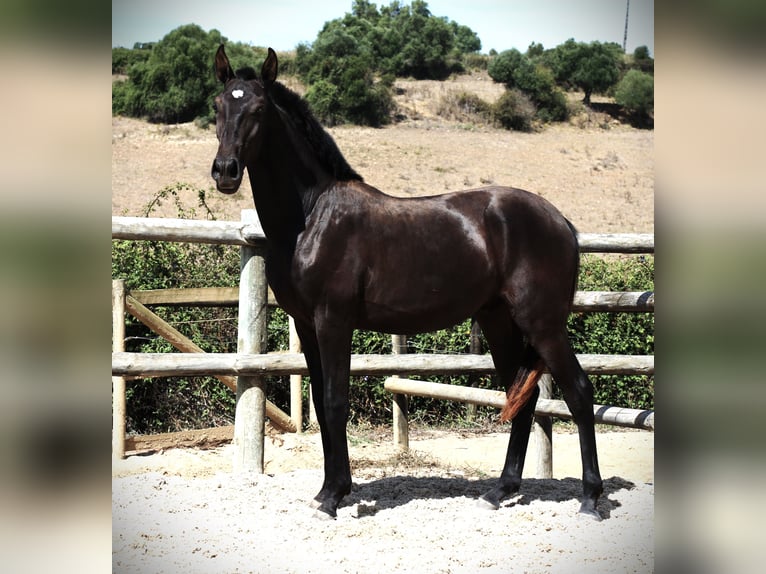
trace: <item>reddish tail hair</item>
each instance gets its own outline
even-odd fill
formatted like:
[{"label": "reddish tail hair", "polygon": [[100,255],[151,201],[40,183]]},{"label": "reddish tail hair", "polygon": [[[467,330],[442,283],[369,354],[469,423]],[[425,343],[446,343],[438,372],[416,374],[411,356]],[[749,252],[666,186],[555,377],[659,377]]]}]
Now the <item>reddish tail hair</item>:
[{"label": "reddish tail hair", "polygon": [[500,415],[501,422],[506,422],[516,417],[521,408],[526,404],[534,392],[537,384],[545,369],[545,363],[540,359],[537,360],[532,367],[522,366],[519,370],[515,378],[513,383],[507,391],[507,396],[505,405]]}]

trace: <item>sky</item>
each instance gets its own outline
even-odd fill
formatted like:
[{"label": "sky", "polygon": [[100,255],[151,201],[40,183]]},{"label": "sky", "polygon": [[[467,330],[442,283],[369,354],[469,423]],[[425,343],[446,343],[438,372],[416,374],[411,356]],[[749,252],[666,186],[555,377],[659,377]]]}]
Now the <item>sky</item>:
[{"label": "sky", "polygon": [[[181,25],[194,23],[206,30],[217,29],[229,40],[259,46],[269,46],[278,51],[290,51],[300,43],[312,43],[325,22],[338,18],[351,11],[353,0],[112,0],[112,46],[133,47],[134,43],[158,41],[166,34]],[[623,43],[627,0],[426,0],[432,15],[447,18],[472,29],[481,39],[483,53],[516,48],[524,52],[532,42],[542,43],[545,48],[552,48],[572,38],[579,42],[597,41]],[[654,57],[654,0],[631,0],[627,49],[630,54],[638,46],[647,46]],[[391,0],[374,2],[378,7],[391,4]],[[410,0],[399,0],[403,4],[410,4]]]}]

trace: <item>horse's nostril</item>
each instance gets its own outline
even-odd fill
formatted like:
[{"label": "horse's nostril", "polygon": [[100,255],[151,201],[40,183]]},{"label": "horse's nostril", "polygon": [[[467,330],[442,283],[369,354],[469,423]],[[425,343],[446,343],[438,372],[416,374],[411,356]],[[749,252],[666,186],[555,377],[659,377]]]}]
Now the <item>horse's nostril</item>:
[{"label": "horse's nostril", "polygon": [[222,159],[216,158],[213,163],[211,170],[212,179],[218,180],[223,176],[227,178],[238,179],[240,175],[238,161],[236,158],[226,159]]},{"label": "horse's nostril", "polygon": [[226,162],[226,174],[233,179],[237,179],[239,175],[239,171],[238,162],[236,159],[232,159]]}]

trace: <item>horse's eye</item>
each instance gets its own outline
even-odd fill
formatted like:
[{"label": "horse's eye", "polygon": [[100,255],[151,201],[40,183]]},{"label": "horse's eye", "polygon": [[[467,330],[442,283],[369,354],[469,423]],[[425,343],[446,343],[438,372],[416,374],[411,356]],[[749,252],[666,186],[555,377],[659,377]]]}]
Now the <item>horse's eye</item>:
[{"label": "horse's eye", "polygon": [[212,104],[212,108],[214,112],[214,113],[218,113],[218,107],[216,103],[215,102]]}]

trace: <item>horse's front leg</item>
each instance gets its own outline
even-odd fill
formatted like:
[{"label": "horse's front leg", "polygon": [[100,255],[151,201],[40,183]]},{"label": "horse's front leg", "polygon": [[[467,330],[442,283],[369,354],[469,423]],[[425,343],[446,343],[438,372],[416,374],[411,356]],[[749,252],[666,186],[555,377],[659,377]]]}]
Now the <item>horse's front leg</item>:
[{"label": "horse's front leg", "polygon": [[337,516],[337,507],[344,496],[350,492],[352,483],[349,459],[346,429],[349,413],[349,388],[350,360],[352,329],[341,320],[329,320],[325,314],[316,324],[316,331],[322,367],[322,387],[312,385],[315,403],[322,403],[322,421],[317,407],[317,412],[322,432],[325,477],[322,488],[314,500],[317,510],[331,517]]}]

